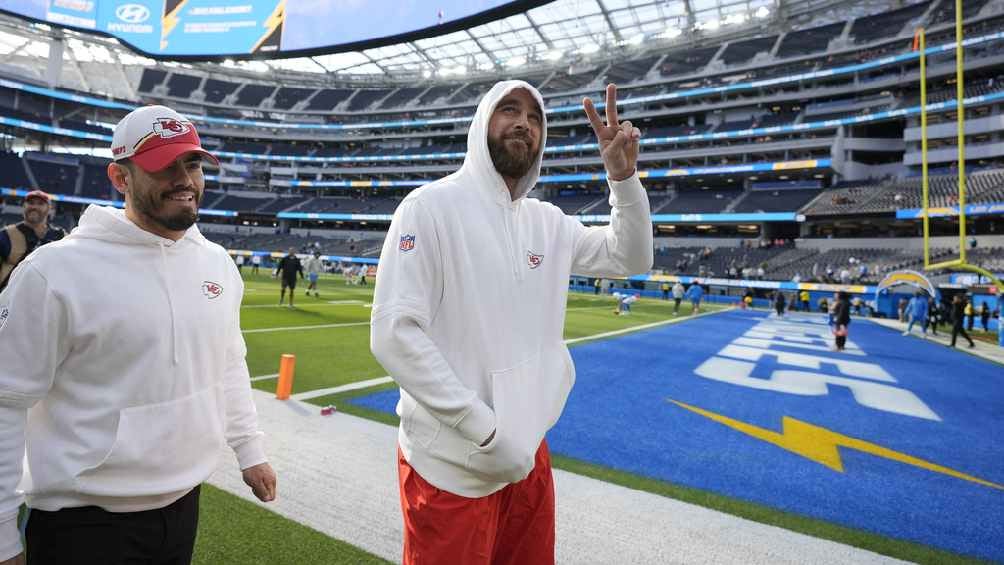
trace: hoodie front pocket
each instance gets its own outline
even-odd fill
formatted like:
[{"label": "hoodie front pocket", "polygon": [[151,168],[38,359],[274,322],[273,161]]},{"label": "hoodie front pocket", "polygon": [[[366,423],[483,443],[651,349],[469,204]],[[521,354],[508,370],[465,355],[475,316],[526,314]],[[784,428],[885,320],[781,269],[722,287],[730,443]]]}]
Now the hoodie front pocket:
[{"label": "hoodie front pocket", "polygon": [[406,409],[404,419],[403,417],[404,428],[408,438],[424,448],[428,448],[435,440],[438,436],[442,426],[442,424],[423,407],[417,402],[409,397],[410,409]]},{"label": "hoodie front pocket", "polygon": [[114,443],[104,460],[99,464],[80,473],[76,480],[78,490],[83,493],[101,496],[136,496],[166,494],[190,488],[208,478],[217,467],[224,442],[224,417],[225,409],[222,386],[216,386],[179,399],[161,403],[121,409]]},{"label": "hoodie front pocket", "polygon": [[526,477],[533,468],[536,452],[546,433],[559,418],[571,387],[570,364],[565,361],[568,352],[547,349],[509,369],[490,372],[496,418],[496,431],[492,442],[483,447],[475,445],[469,452],[466,465],[469,469],[493,480],[504,482],[516,482]]}]

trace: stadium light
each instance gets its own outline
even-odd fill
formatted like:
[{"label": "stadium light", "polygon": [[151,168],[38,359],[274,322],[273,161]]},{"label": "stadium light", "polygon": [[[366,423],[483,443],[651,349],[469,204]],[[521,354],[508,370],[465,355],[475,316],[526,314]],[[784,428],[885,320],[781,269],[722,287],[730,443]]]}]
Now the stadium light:
[{"label": "stadium light", "polygon": [[512,68],[513,67],[517,67],[522,66],[526,64],[527,60],[525,56],[517,56],[511,58],[504,62],[504,66]]},{"label": "stadium light", "polygon": [[761,6],[754,14],[756,18],[763,19],[770,15],[770,9],[765,6]]},{"label": "stadium light", "polygon": [[427,69],[426,69],[422,72],[422,76],[425,78],[430,78],[432,75],[433,74],[431,70]]},{"label": "stadium light", "polygon": [[682,35],[682,30],[677,27],[667,27],[664,31],[660,33],[657,37],[661,37],[669,39],[674,39]]},{"label": "stadium light", "polygon": [[554,49],[545,53],[541,58],[545,60],[551,61],[555,61],[561,59],[564,55],[564,51],[559,49]]},{"label": "stadium light", "polygon": [[745,13],[734,13],[725,17],[722,22],[724,25],[741,24],[746,22],[748,18]]},{"label": "stadium light", "polygon": [[706,21],[698,22],[695,26],[695,28],[700,30],[707,31],[714,31],[720,28],[720,22],[716,19],[704,20]]}]

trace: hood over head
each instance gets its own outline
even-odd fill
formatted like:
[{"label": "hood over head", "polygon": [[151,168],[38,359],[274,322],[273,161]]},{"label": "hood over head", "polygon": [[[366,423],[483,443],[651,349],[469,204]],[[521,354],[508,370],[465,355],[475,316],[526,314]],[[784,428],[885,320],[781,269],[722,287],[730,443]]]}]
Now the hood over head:
[{"label": "hood over head", "polygon": [[[468,133],[468,150],[463,165],[458,173],[464,175],[470,174],[476,175],[481,182],[476,183],[492,191],[494,197],[504,196],[506,201],[522,199],[534,186],[539,178],[542,158],[547,137],[547,122],[544,101],[538,90],[525,81],[517,80],[497,82],[483,97],[478,106]],[[536,158],[527,173],[518,183],[515,198],[511,197],[502,177],[495,168],[490,155],[487,139],[490,119],[498,103],[508,94],[517,89],[523,89],[529,92],[537,102],[541,111],[541,138]]]}]

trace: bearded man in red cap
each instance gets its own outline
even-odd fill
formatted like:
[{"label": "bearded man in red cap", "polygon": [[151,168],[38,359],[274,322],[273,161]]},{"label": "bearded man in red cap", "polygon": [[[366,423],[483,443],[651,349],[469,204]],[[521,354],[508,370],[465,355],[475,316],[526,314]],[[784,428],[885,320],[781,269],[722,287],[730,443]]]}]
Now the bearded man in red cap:
[{"label": "bearded man in red cap", "polygon": [[40,190],[32,190],[24,197],[23,208],[23,221],[0,230],[0,292],[4,288],[14,268],[37,247],[63,238],[66,234],[62,228],[50,225],[48,221],[51,209],[50,202],[51,196]]},{"label": "bearded man in red cap", "polygon": [[[218,468],[221,448],[227,444],[235,453],[245,481],[262,502],[275,498],[276,478],[263,451],[238,319],[244,284],[225,249],[205,239],[195,225],[204,188],[203,159],[217,160],[201,146],[194,124],[166,106],[147,106],[129,113],[115,128],[108,178],[125,199],[125,210],[91,205],[68,237],[38,249],[21,263],[0,295],[0,493],[0,565],[25,563],[16,521],[23,490],[29,510],[25,535],[28,564],[84,563],[121,564],[127,563],[188,564],[191,560],[197,530],[199,486]],[[29,470],[22,481],[22,461],[26,452]]]}]

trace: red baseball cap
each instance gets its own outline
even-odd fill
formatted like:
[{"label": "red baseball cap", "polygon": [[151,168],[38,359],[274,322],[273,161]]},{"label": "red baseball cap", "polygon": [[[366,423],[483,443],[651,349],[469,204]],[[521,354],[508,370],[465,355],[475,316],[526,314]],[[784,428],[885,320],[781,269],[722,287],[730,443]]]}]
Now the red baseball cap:
[{"label": "red baseball cap", "polygon": [[158,105],[140,107],[125,116],[117,125],[114,131],[111,149],[114,160],[130,159],[146,171],[151,173],[160,171],[172,164],[180,156],[189,152],[197,152],[218,165],[218,159],[203,148],[195,127],[191,122],[172,109]]},{"label": "red baseball cap", "polygon": [[34,190],[27,193],[24,198],[25,202],[33,198],[37,198],[45,201],[47,204],[51,202],[51,196],[47,193],[41,190]]}]

